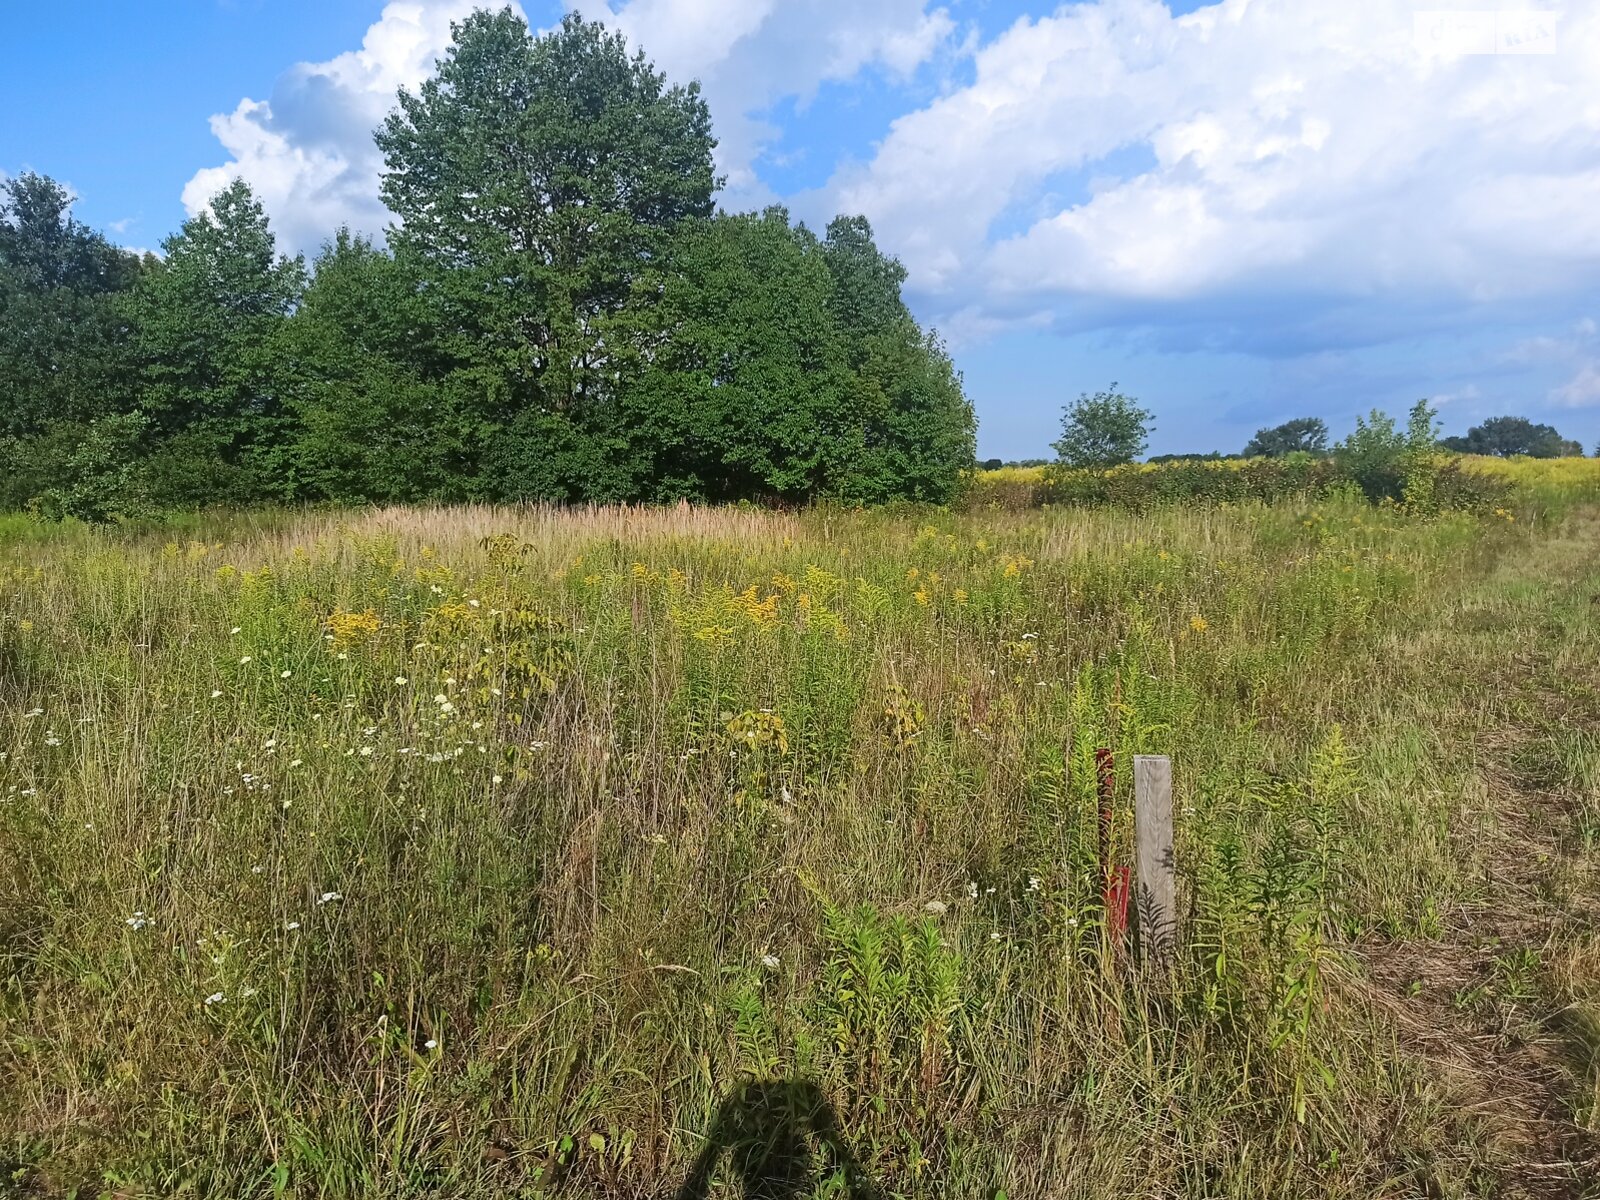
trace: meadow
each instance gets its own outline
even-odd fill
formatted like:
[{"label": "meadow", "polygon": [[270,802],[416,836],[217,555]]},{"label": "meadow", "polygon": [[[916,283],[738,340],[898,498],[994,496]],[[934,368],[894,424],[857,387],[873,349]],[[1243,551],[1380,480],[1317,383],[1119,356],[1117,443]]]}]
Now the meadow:
[{"label": "meadow", "polygon": [[[1496,464],[1516,490],[1486,510],[1419,514],[1338,494],[1128,508],[975,504],[967,511],[455,507],[238,515],[107,529],[0,518],[0,1196],[364,1196],[1432,1197],[1600,1195],[1600,881],[1592,865],[1600,824],[1600,463]],[[1178,964],[1159,973],[1108,931],[1098,896],[1095,750],[1114,753],[1118,852],[1128,855],[1133,754],[1172,756],[1183,920]]]}]

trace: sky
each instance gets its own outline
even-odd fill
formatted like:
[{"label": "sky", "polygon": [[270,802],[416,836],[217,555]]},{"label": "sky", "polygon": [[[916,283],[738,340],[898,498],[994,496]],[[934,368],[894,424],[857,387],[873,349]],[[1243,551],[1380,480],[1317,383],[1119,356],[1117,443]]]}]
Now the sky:
[{"label": "sky", "polygon": [[[1429,397],[1449,434],[1507,412],[1550,423],[1594,449],[1600,430],[1600,1],[1440,0],[1096,0],[1064,5],[1015,0],[521,0],[529,24],[547,29],[569,8],[619,28],[674,81],[700,80],[713,113],[726,210],[780,203],[818,229],[836,212],[865,213],[883,245],[908,267],[907,302],[945,338],[979,414],[981,457],[1046,457],[1066,402],[1114,383],[1155,414],[1151,453],[1237,451],[1260,426],[1320,415],[1338,437],[1374,406],[1396,414]],[[474,0],[82,0],[67,6],[0,1],[0,174],[32,169],[66,182],[79,198],[76,215],[126,246],[154,250],[230,178],[244,176],[264,200],[283,249],[312,255],[340,224],[379,235],[386,224],[371,133],[402,89],[423,80]]]}]

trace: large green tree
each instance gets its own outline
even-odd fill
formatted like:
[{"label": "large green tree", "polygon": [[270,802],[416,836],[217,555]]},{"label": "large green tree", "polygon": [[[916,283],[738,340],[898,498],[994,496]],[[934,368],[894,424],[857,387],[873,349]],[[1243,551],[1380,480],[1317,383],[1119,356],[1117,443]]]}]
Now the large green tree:
[{"label": "large green tree", "polygon": [[715,185],[709,112],[695,85],[672,87],[639,54],[629,55],[622,37],[570,14],[551,34],[535,39],[522,19],[505,9],[476,12],[454,27],[454,43],[418,93],[405,92],[376,137],[387,166],[381,194],[398,218],[389,239],[400,259],[416,264],[443,330],[464,359],[500,377],[505,385],[485,398],[481,415],[486,428],[509,423],[527,411],[541,418],[564,413],[582,429],[592,412],[616,403],[617,314],[628,304],[638,277],[665,253],[680,221],[710,216]]},{"label": "large green tree", "polygon": [[101,517],[109,481],[102,470],[90,487],[77,488],[90,463],[100,463],[121,474],[122,445],[132,430],[125,416],[134,396],[126,368],[130,328],[126,295],[143,269],[138,257],[117,248],[71,216],[72,196],[63,186],[34,172],[0,183],[0,504],[16,506],[38,502],[48,510]]},{"label": "large green tree", "polygon": [[853,498],[873,502],[901,498],[945,503],[952,498],[964,471],[972,469],[975,460],[976,418],[947,352],[935,336],[923,333],[901,297],[906,268],[877,247],[869,221],[863,216],[839,216],[829,224],[821,252],[833,283],[830,304],[853,376],[850,395],[860,422],[861,457],[840,490]]},{"label": "large green tree", "polygon": [[287,485],[296,496],[345,502],[457,500],[478,496],[475,449],[487,436],[460,413],[451,384],[464,389],[470,377],[451,373],[455,363],[438,347],[440,339],[414,273],[372,242],[341,229],[318,257],[310,285],[273,344],[276,378],[292,428],[282,464]]},{"label": "large green tree", "polygon": [[246,183],[237,179],[163,243],[165,260],[142,280],[136,293],[141,384],[140,409],[150,422],[151,453],[145,465],[146,479],[157,502],[178,505],[249,501],[289,492],[281,454],[290,434],[276,354],[276,338],[305,284],[304,261],[279,255],[264,210]]}]

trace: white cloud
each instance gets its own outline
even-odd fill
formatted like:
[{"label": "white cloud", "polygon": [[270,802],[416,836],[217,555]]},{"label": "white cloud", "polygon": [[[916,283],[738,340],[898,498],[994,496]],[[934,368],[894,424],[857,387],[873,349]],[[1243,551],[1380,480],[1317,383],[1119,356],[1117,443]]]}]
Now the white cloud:
[{"label": "white cloud", "polygon": [[737,209],[771,199],[755,170],[762,150],[779,132],[761,115],[787,96],[808,103],[822,83],[848,80],[874,67],[904,79],[935,54],[954,32],[955,24],[943,8],[927,11],[927,0],[665,0],[568,0],[570,7],[621,30],[673,80],[699,79],[712,112],[719,142],[718,167],[728,177],[724,206]]},{"label": "white cloud", "polygon": [[1592,407],[1600,404],[1600,358],[1581,365],[1574,376],[1552,393],[1552,400],[1567,407]]},{"label": "white cloud", "polygon": [[[741,205],[771,198],[757,178],[754,163],[776,132],[760,115],[786,96],[808,100],[823,82],[849,79],[869,68],[905,75],[931,56],[955,27],[943,10],[928,12],[922,0],[651,0],[570,0],[572,6],[621,30],[675,82],[701,78],[719,139],[718,161],[729,180],[727,203]],[[270,101],[243,99],[233,112],[212,117],[211,128],[230,156],[229,163],[200,170],[185,187],[182,200],[192,215],[234,177],[243,176],[259,193],[286,247],[311,250],[341,224],[378,234],[389,219],[377,195],[382,162],[370,135],[394,105],[397,89],[419,85],[450,43],[450,26],[486,0],[389,0],[359,48],[322,63],[299,63],[277,82]]]},{"label": "white cloud", "polygon": [[[1397,299],[1419,325],[1449,310],[1582,293],[1600,279],[1600,4],[1573,4],[1557,23],[1554,55],[1451,56],[1422,51],[1413,34],[1417,5],[1406,0],[1229,0],[1176,19],[1159,0],[1097,0],[1020,22],[976,51],[972,82],[897,120],[870,162],[842,168],[827,190],[832,208],[864,212],[907,264],[924,305],[971,323],[981,314],[1000,321],[1047,318],[1065,326],[1123,322],[1209,305],[1234,316],[1256,298],[1279,298],[1279,312],[1253,310],[1250,321],[1303,320],[1319,307],[1379,307]],[[1050,193],[1070,185],[1076,193],[1049,204]]]},{"label": "white cloud", "polygon": [[450,41],[450,26],[480,5],[472,0],[390,0],[364,37],[362,47],[321,63],[301,63],[278,80],[271,101],[242,100],[233,112],[211,117],[211,129],[231,157],[226,165],[202,169],[184,187],[182,199],[191,216],[205,208],[211,196],[236,177],[245,177],[263,200],[283,244],[297,250],[313,249],[343,223],[369,233],[380,233],[388,218],[377,194],[382,161],[371,134],[393,106],[400,87],[414,88],[428,75]]}]

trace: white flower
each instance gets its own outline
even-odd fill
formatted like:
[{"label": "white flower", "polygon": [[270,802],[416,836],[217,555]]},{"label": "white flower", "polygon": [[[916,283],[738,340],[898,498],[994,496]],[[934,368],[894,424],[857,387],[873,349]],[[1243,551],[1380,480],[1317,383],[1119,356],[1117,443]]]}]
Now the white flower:
[{"label": "white flower", "polygon": [[300,929],[300,922],[291,920],[286,922],[284,927],[286,931],[294,931]]},{"label": "white flower", "polygon": [[231,634],[236,635],[242,632],[241,627],[237,626],[233,626],[230,631]]},{"label": "white flower", "polygon": [[148,926],[151,922],[143,910],[136,910],[133,915],[125,920],[125,924],[133,930],[138,931],[143,929]]},{"label": "white flower", "polygon": [[1077,928],[1079,924],[1079,919],[1075,918],[1069,918],[1067,923],[1070,928]]},{"label": "white flower", "polygon": [[242,657],[239,661],[241,665],[247,664],[252,661],[252,657],[248,655]]},{"label": "white flower", "polygon": [[303,760],[299,759],[295,759],[288,765],[292,768],[297,768],[303,766]]},{"label": "white flower", "polygon": [[44,709],[39,707],[35,707],[24,714],[25,718],[34,718],[44,714]]},{"label": "white flower", "polygon": [[251,867],[251,873],[255,875],[259,875],[264,873],[264,867],[258,864]]},{"label": "white flower", "polygon": [[425,1041],[424,1046],[425,1049],[431,1051],[437,1048],[438,1042],[434,1039],[430,1038]]},{"label": "white flower", "polygon": [[222,697],[223,691],[219,689],[214,689],[211,693],[211,698],[214,699]]},{"label": "white flower", "polygon": [[223,1003],[225,999],[224,994],[220,991],[212,994],[205,998],[204,1002],[206,1006]]},{"label": "white flower", "polygon": [[61,745],[61,739],[52,732],[46,738],[46,746],[56,747]]},{"label": "white flower", "polygon": [[762,956],[761,963],[763,967],[769,970],[777,970],[780,965],[780,961],[778,957],[769,953]]},{"label": "white flower", "polygon": [[935,915],[943,915],[947,910],[947,906],[944,902],[937,900],[929,900],[923,907],[923,911]]},{"label": "white flower", "polygon": [[408,683],[408,679],[403,676],[397,676],[394,680],[395,685],[400,686],[404,686]]},{"label": "white flower", "polygon": [[979,885],[974,881],[969,881],[967,888],[967,893],[970,899],[976,899],[979,893]]},{"label": "white flower", "polygon": [[1001,934],[997,931],[991,933],[990,938],[991,942],[999,942],[1001,939]]},{"label": "white flower", "polygon": [[476,599],[469,599],[468,602],[469,606],[475,608],[481,607],[480,601]]},{"label": "white flower", "polygon": [[321,894],[317,902],[319,906],[332,902],[342,901],[343,897],[342,894],[334,891],[329,891]]},{"label": "white flower", "polygon": [[498,774],[492,776],[492,784],[499,784],[503,782],[503,777]]},{"label": "white flower", "polygon": [[1042,880],[1037,875],[1029,875],[1027,885],[1027,890],[1031,892],[1037,892],[1041,890],[1042,884]]},{"label": "white flower", "polygon": [[280,673],[280,678],[287,679],[291,677],[292,673],[290,670],[285,670]]},{"label": "white flower", "polygon": [[360,755],[364,757],[370,757],[373,753],[373,746],[362,746],[360,750]]}]

